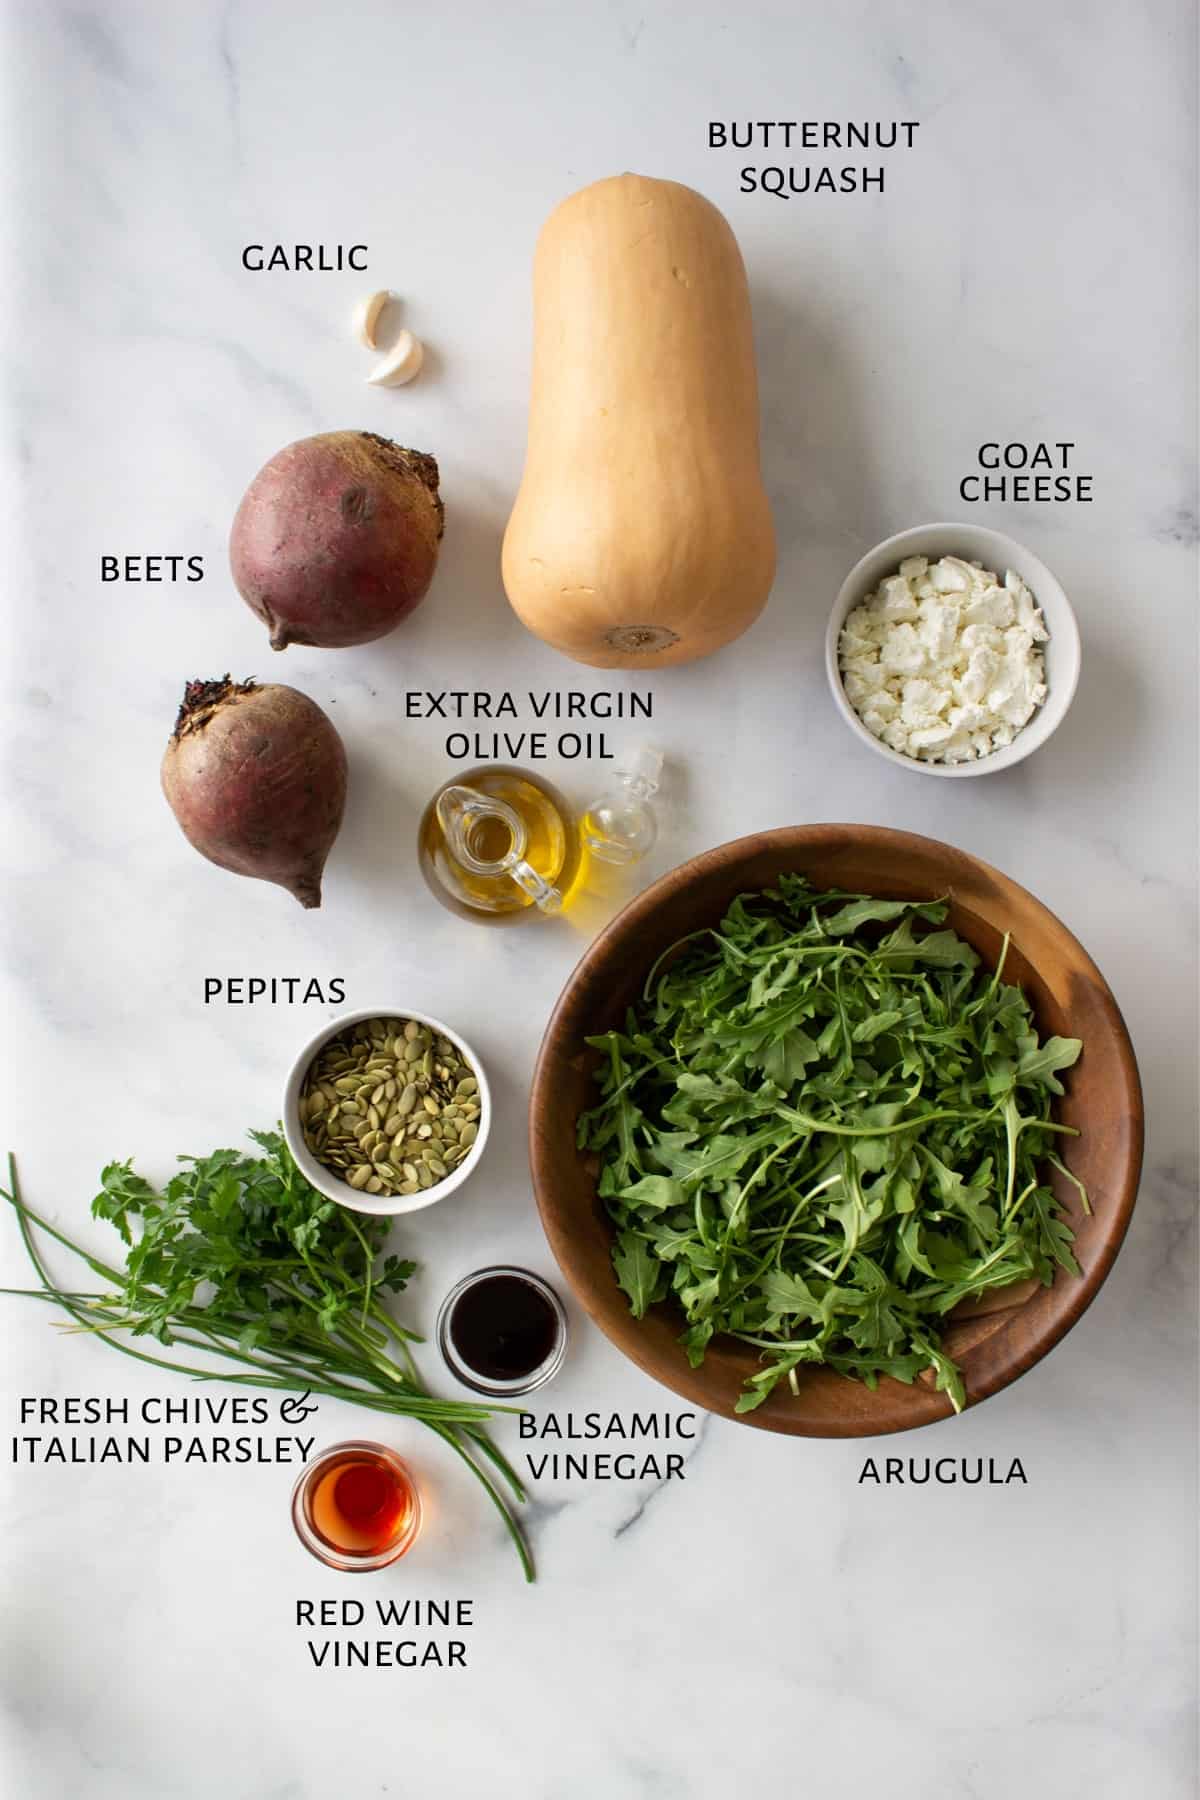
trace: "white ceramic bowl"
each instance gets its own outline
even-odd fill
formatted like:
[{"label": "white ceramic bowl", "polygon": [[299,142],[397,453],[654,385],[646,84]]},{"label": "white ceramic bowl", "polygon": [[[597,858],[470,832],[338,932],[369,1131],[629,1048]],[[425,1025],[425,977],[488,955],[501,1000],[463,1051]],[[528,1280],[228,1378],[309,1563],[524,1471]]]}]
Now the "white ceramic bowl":
[{"label": "white ceramic bowl", "polygon": [[[1061,584],[1039,557],[1002,532],[972,524],[934,523],[914,527],[885,539],[856,564],[841,586],[831,615],[826,638],[826,671],[836,706],[855,735],[879,755],[901,767],[927,775],[954,778],[976,776],[1012,767],[1045,743],[1068,712],[1078,682],[1081,657],[1079,634],[1073,611]],[[950,553],[1003,575],[1010,567],[1026,582],[1044,616],[1050,640],[1043,646],[1048,697],[1011,744],[969,762],[952,764],[933,763],[899,753],[873,735],[852,708],[843,687],[838,658],[838,638],[847,615],[907,558],[922,555],[933,561]]]},{"label": "white ceramic bowl", "polygon": [[[407,1006],[375,1007],[345,1014],[326,1024],[305,1045],[289,1071],[283,1099],[282,1120],[286,1142],[300,1171],[315,1188],[338,1203],[361,1213],[390,1217],[417,1211],[440,1201],[462,1185],[479,1164],[490,1130],[492,1108],[489,1085],[480,1058],[462,1036],[438,1019]],[[478,1096],[481,1107],[477,1138],[467,1157],[453,1171],[430,1188],[411,1196],[369,1195],[351,1187],[315,1159],[305,1143],[300,1124],[298,1104],[302,1083],[311,1063],[326,1042],[353,1025],[379,1018],[412,1019],[455,1043],[478,1080]]]}]

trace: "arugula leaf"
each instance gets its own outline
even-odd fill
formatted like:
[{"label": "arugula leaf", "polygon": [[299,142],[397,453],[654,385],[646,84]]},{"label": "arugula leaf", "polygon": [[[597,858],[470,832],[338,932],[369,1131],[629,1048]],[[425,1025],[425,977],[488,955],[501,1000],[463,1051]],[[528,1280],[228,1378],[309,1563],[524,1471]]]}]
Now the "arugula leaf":
[{"label": "arugula leaf", "polygon": [[619,1232],[614,1256],[614,1265],[619,1285],[629,1298],[631,1312],[640,1319],[659,1295],[662,1267],[644,1238],[632,1230]]},{"label": "arugula leaf", "polygon": [[620,1190],[620,1198],[634,1202],[642,1208],[661,1211],[684,1204],[686,1198],[682,1184],[677,1180],[661,1175],[647,1175],[632,1185]]},{"label": "arugula leaf", "polygon": [[907,901],[892,901],[861,897],[852,900],[823,921],[824,932],[830,936],[847,935],[858,932],[864,924],[917,916],[937,921],[945,917],[946,909],[944,905],[933,903],[917,906]]},{"label": "arugula leaf", "polygon": [[679,1340],[686,1350],[690,1366],[696,1368],[703,1362],[705,1351],[714,1333],[714,1324],[712,1318],[705,1318],[692,1325],[681,1336]]},{"label": "arugula leaf", "polygon": [[794,1314],[818,1323],[823,1322],[820,1304],[802,1278],[781,1268],[772,1268],[764,1274],[761,1286],[763,1296],[772,1312]]},{"label": "arugula leaf", "polygon": [[913,962],[923,965],[944,968],[959,967],[970,970],[978,967],[979,957],[972,947],[950,930],[930,934],[917,940],[915,949],[911,953]]},{"label": "arugula leaf", "polygon": [[988,1204],[987,1197],[991,1190],[990,1184],[968,1186],[961,1175],[947,1166],[932,1150],[926,1149],[923,1154],[933,1177],[934,1190],[942,1206],[961,1213],[968,1222],[982,1246],[992,1241],[995,1235],[997,1214],[995,1207]]},{"label": "arugula leaf", "polygon": [[735,1404],[735,1413],[742,1414],[754,1410],[763,1403],[780,1380],[792,1372],[798,1359],[780,1358],[773,1366],[749,1378]]},{"label": "arugula leaf", "polygon": [[846,1334],[858,1348],[891,1352],[911,1339],[903,1292],[893,1285],[877,1264],[867,1257],[860,1257],[856,1259],[855,1272],[861,1298],[856,1308],[857,1315],[848,1326]]},{"label": "arugula leaf", "polygon": [[856,1044],[872,1043],[879,1036],[894,1029],[906,1016],[899,1007],[869,1015],[855,1026],[852,1034],[853,1040]]},{"label": "arugula leaf", "polygon": [[807,1066],[821,1057],[816,1043],[799,1027],[779,1035],[763,1048],[746,1059],[750,1066],[760,1069],[766,1077],[783,1091],[789,1090],[794,1084],[803,1080]]},{"label": "arugula leaf", "polygon": [[1074,1066],[1082,1050],[1082,1041],[1054,1036],[1038,1048],[1036,1041],[1021,1055],[1016,1072],[1017,1083],[1026,1085],[1041,1084],[1058,1096],[1066,1091],[1056,1077],[1057,1071]]}]

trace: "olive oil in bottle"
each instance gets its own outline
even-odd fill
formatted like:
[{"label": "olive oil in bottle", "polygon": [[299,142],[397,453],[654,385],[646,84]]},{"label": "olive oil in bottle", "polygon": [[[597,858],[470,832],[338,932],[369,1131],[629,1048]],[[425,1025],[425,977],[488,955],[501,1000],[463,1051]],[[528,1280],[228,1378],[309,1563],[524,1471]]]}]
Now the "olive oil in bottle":
[{"label": "olive oil in bottle", "polygon": [[579,871],[580,849],[578,830],[563,795],[541,776],[507,765],[482,765],[440,788],[424,811],[419,828],[418,847],[421,871],[434,896],[453,912],[484,923],[505,924],[560,911]]}]

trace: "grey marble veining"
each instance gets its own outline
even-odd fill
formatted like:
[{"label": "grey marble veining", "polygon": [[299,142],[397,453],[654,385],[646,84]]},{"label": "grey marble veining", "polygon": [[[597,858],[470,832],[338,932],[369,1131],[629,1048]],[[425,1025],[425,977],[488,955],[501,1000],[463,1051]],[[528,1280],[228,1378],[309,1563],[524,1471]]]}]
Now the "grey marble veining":
[{"label": "grey marble veining", "polygon": [[[1127,1244],[1095,1305],[1047,1361],[980,1409],[885,1449],[1023,1461],[1029,1486],[875,1488],[858,1480],[869,1445],[790,1441],[709,1419],[678,1482],[540,1482],[527,1517],[542,1577],[529,1591],[483,1497],[414,1430],[391,1433],[435,1497],[429,1526],[407,1563],[354,1585],[323,1574],[290,1536],[285,1469],[2,1467],[5,1615],[0,1790],[51,1800],[324,1800],[347,1791],[460,1800],[706,1800],[741,1793],[1183,1800],[1194,1791],[1196,425],[1194,7],[1169,0],[1075,8],[851,0],[839,4],[386,5],[9,3],[4,16],[10,302],[4,345],[8,647],[3,806],[7,1129],[32,1200],[82,1234],[100,1163],[135,1151],[150,1173],[275,1115],[286,1064],[314,1023],[298,1008],[204,1008],[206,973],[342,975],[351,1005],[406,1000],[460,1024],[494,1073],[498,1114],[485,1174],[402,1233],[424,1268],[408,1308],[426,1328],[449,1281],[488,1258],[554,1271],[528,1195],[523,1104],[544,1018],[610,895],[571,926],[477,934],[431,905],[410,857],[416,814],[445,769],[442,723],[403,718],[405,689],[646,687],[571,665],[523,634],[499,590],[498,543],[520,472],[529,367],[529,255],[543,215],[572,187],[627,167],[694,183],[728,213],[751,272],[762,383],[765,471],[781,539],[780,577],[763,621],[721,656],[654,680],[654,735],[674,764],[663,834],[646,876],[751,828],[831,817],[893,824],[948,839],[1004,868],[1069,922],[1106,973],[1130,1024],[1147,1089],[1147,1171]],[[825,619],[846,568],[887,531],[961,513],[1012,531],[1047,559],[1079,612],[1084,674],[1070,718],[1030,763],[984,781],[925,782],[860,750],[833,712],[820,663]],[[437,452],[449,519],[435,590],[397,634],[361,651],[272,653],[224,573],[227,524],[250,475],[291,437],[363,426]],[[319,914],[200,863],[159,797],[156,768],[185,677],[226,670],[295,683],[328,708],[349,747],[353,791]],[[737,193],[740,166],[796,157],[706,148],[709,118],[919,120],[913,149],[829,159],[885,162],[886,193],[787,200]],[[469,1596],[476,1615],[467,1670],[313,1670],[292,1617],[296,1599]],[[156,1394],[171,1385],[3,1300],[5,1426],[23,1394]],[[957,489],[983,440],[1068,439],[1096,487],[1093,505],[963,507]],[[571,1306],[572,1355],[536,1412],[678,1410]],[[431,366],[411,389],[369,390],[349,313],[374,282],[399,290]],[[372,274],[246,274],[239,253],[252,242],[368,242]],[[203,553],[200,586],[100,586],[101,554]],[[598,772],[567,762],[548,770],[582,804]],[[0,1281],[27,1279],[15,1234],[1,1231]],[[320,1442],[365,1426],[322,1407]]]}]

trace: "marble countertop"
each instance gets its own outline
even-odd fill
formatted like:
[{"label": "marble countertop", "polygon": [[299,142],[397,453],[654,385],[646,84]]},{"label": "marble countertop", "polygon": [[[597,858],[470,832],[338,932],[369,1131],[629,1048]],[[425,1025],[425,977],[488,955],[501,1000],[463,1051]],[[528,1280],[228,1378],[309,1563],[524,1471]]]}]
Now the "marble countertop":
[{"label": "marble countertop", "polygon": [[[31,1204],[106,1249],[86,1210],[102,1162],[134,1153],[149,1175],[275,1115],[288,1061],[329,1008],[204,1005],[206,975],[341,977],[349,1006],[405,1001],[456,1023],[494,1072],[498,1110],[485,1173],[401,1232],[423,1269],[407,1308],[426,1329],[450,1280],[486,1260],[514,1259],[555,1277],[531,1200],[523,1140],[526,1087],[547,1013],[611,894],[568,923],[476,932],[429,901],[411,855],[416,812],[447,771],[444,723],[404,719],[406,690],[653,691],[653,732],[674,770],[659,844],[644,877],[749,829],[828,819],[881,822],[945,838],[1006,870],[1070,924],[1107,975],[1131,1028],[1147,1092],[1147,1169],[1126,1247],[1095,1305],[1045,1363],[975,1411],[884,1449],[1022,1462],[1027,1485],[879,1487],[859,1482],[869,1444],[790,1440],[709,1419],[675,1481],[539,1481],[528,1516],[541,1579],[529,1590],[481,1494],[415,1427],[387,1430],[433,1496],[426,1532],[405,1563],[355,1583],[320,1570],[291,1536],[282,1467],[2,1465],[4,1630],[0,1789],[46,1800],[324,1800],[344,1794],[552,1800],[701,1800],[743,1793],[1182,1800],[1194,1791],[1195,608],[1193,8],[1165,0],[1090,9],[849,0],[835,9],[777,1],[416,6],[348,0],[316,17],[284,0],[7,7],[9,300],[5,362],[9,643],[3,792],[6,1123]],[[566,191],[626,167],[695,184],[728,213],[751,273],[764,401],[764,461],[782,552],[769,610],[734,648],[651,681],[576,668],[524,634],[498,586],[498,544],[521,466],[528,373],[530,252],[541,219]],[[1077,607],[1084,676],[1069,719],[1029,763],[980,781],[925,781],[858,746],[832,709],[821,664],[826,615],[845,570],[881,536],[924,519],[966,517],[1009,530],[1048,561]],[[341,425],[374,429],[437,452],[449,520],[434,592],[393,637],[354,652],[293,649],[276,661],[224,572],[227,525],[248,478],[285,441]],[[185,677],[227,670],[294,682],[332,712],[352,758],[352,795],[319,913],[205,865],[189,851],[158,794],[157,765]],[[466,1597],[475,1610],[466,1669],[315,1669],[294,1618],[298,1598]],[[919,121],[912,149],[830,158],[886,167],[886,192],[782,199],[738,191],[742,165],[824,159],[708,148],[710,119]],[[5,1438],[18,1433],[20,1398],[196,1393],[3,1301]],[[957,491],[983,441],[1070,440],[1092,504],[963,506]],[[572,1351],[536,1412],[683,1410],[616,1352],[571,1302]],[[348,314],[375,281],[400,291],[431,366],[411,389],[369,390]],[[368,243],[371,275],[245,272],[245,243]],[[102,554],[202,554],[208,574],[195,586],[101,584]],[[581,805],[600,765],[552,760],[545,769]],[[372,1423],[328,1404],[312,1424],[322,1444]],[[0,1234],[0,1280],[27,1279],[11,1219]]]}]

